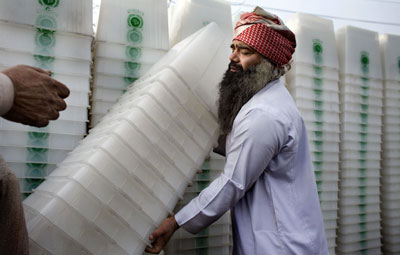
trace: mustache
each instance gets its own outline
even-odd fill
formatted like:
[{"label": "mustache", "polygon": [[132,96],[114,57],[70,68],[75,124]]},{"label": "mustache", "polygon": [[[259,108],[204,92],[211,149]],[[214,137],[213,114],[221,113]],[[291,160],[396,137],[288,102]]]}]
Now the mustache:
[{"label": "mustache", "polygon": [[229,69],[230,71],[231,67],[233,67],[237,69],[242,72],[243,71],[243,67],[239,64],[236,63],[232,61],[229,63]]}]

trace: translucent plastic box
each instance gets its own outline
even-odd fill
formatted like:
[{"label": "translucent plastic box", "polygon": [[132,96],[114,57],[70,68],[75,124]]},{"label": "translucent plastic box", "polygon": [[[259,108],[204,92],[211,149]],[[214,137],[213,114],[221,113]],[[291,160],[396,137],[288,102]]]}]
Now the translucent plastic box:
[{"label": "translucent plastic box", "polygon": [[16,0],[12,1],[0,1],[0,20],[5,21],[30,25],[40,28],[55,31],[53,30],[93,36],[92,4],[92,0],[51,1],[33,1],[27,2],[24,0]]},{"label": "translucent plastic box", "polygon": [[18,25],[18,24],[2,22],[0,20],[0,29],[2,32],[2,36],[0,39],[0,47],[12,51],[25,52],[45,56],[69,58],[91,61],[91,51],[92,37],[88,36],[84,36],[77,34],[57,32],[56,33],[48,30],[44,30],[36,29],[30,26]]}]

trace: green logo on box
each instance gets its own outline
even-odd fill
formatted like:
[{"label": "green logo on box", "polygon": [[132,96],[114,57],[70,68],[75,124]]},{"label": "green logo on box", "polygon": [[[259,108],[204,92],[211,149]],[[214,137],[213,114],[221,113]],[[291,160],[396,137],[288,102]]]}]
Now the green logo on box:
[{"label": "green logo on box", "polygon": [[59,5],[60,1],[61,0],[39,0],[39,4],[44,5],[42,6],[53,7],[57,7]]},{"label": "green logo on box", "polygon": [[140,15],[134,14],[129,14],[127,21],[129,27],[138,28],[142,28],[143,26],[143,19]]},{"label": "green logo on box", "polygon": [[361,68],[364,75],[368,74],[369,72],[369,64],[370,62],[369,57],[369,53],[365,51],[363,51],[359,54],[361,54],[360,58]]},{"label": "green logo on box", "polygon": [[55,32],[55,31],[48,30],[46,29],[42,29],[38,28],[36,33],[35,36],[35,42],[37,46],[45,48],[50,48],[54,47],[56,43]]},{"label": "green logo on box", "polygon": [[56,30],[57,24],[56,20],[53,16],[45,14],[42,14],[38,16],[35,23],[36,26],[39,27],[45,28],[49,30]]},{"label": "green logo on box", "polygon": [[142,42],[142,34],[139,30],[135,29],[134,29],[127,31],[127,40],[130,42],[135,43],[137,44]]},{"label": "green logo on box", "polygon": [[137,62],[133,62],[127,61],[124,63],[126,71],[131,71],[136,72],[140,70],[141,66],[141,64]]},{"label": "green logo on box", "polygon": [[131,59],[137,59],[141,57],[141,48],[133,47],[126,47],[126,56]]},{"label": "green logo on box", "polygon": [[126,85],[129,85],[136,81],[138,78],[128,77],[124,77],[124,81]]},{"label": "green logo on box", "polygon": [[322,57],[323,50],[322,41],[318,39],[313,39],[313,47],[314,59],[317,64],[321,64],[323,61],[323,55]]}]

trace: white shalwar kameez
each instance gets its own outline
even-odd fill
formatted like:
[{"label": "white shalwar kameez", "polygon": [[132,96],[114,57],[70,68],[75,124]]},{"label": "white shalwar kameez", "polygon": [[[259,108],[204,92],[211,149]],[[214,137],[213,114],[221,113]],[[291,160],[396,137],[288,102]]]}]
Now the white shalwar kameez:
[{"label": "white shalwar kameez", "polygon": [[233,255],[273,255],[294,254],[298,255],[329,254],[328,250],[324,227],[308,145],[306,129],[302,118],[292,98],[286,88],[279,80],[271,82],[248,101],[242,108],[235,119],[231,133],[227,136],[226,149],[227,154],[225,167],[223,173],[186,206],[174,216],[179,226],[190,232],[195,233],[206,227],[223,215],[227,210],[231,209],[233,234]]}]

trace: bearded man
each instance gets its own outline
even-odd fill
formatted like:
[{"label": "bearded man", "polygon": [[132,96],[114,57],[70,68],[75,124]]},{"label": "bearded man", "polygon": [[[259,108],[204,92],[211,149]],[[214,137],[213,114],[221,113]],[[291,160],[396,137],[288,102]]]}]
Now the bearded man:
[{"label": "bearded man", "polygon": [[278,17],[258,7],[253,12],[243,14],[236,26],[229,66],[220,85],[220,93],[218,115],[221,132],[226,136],[226,163],[223,173],[186,206],[175,215],[164,220],[160,227],[150,235],[153,247],[147,247],[146,252],[158,253],[165,245],[174,232],[180,227],[192,233],[197,233],[214,222],[231,208],[233,237],[233,254],[247,255],[284,254],[308,255],[315,254],[328,254],[328,250],[323,221],[317,193],[317,189],[309,152],[306,128],[291,96],[279,79],[287,69],[296,45],[295,36]]}]

